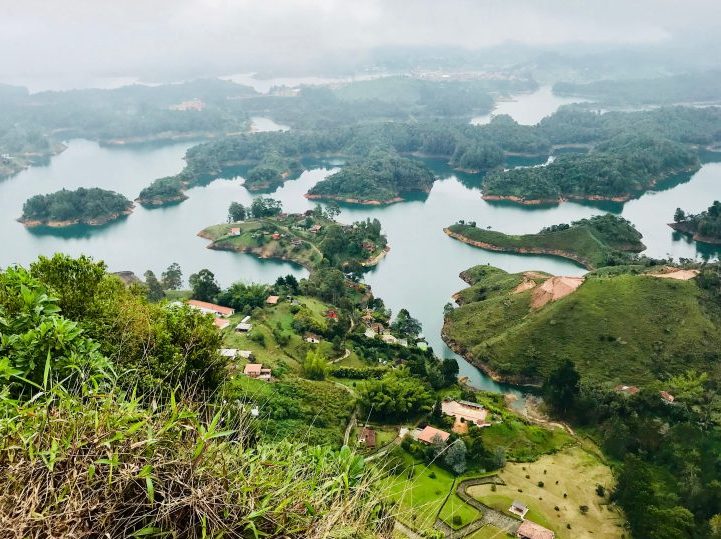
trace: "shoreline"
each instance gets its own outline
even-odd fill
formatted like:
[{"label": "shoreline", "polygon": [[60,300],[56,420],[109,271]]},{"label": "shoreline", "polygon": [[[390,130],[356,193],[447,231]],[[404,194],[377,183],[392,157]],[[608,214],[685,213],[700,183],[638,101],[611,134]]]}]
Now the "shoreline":
[{"label": "shoreline", "polygon": [[481,361],[476,360],[463,346],[447,336],[445,329],[447,323],[444,319],[444,322],[441,333],[441,337],[443,341],[452,351],[465,359],[470,364],[480,370],[493,381],[500,384],[515,386],[521,390],[540,389],[543,385],[536,383],[531,383],[528,379],[521,377],[510,377],[502,375],[495,371],[487,364]]},{"label": "shoreline", "polygon": [[205,228],[196,234],[199,237],[211,242],[205,247],[208,249],[220,251],[235,252],[246,254],[251,254],[262,260],[279,260],[293,263],[305,269],[309,272],[315,271],[307,262],[287,257],[277,256],[263,256],[262,248],[240,247],[229,245],[225,245],[211,238],[209,234],[205,233]]},{"label": "shoreline", "polygon": [[452,231],[446,227],[443,230],[446,235],[463,243],[479,248],[491,251],[513,254],[545,255],[550,256],[555,256],[568,259],[581,265],[589,271],[596,269],[589,261],[579,256],[569,252],[560,250],[553,250],[533,247],[523,248],[519,248],[503,247],[471,239],[467,237]]},{"label": "shoreline", "polygon": [[506,201],[528,206],[539,205],[559,205],[565,202],[572,201],[587,201],[591,202],[596,201],[624,203],[640,197],[655,187],[658,183],[668,179],[678,174],[697,172],[703,165],[698,163],[696,165],[676,170],[671,170],[657,178],[652,179],[640,190],[636,192],[610,196],[602,195],[560,195],[556,198],[546,199],[527,199],[521,196],[515,195],[503,195],[482,193],[482,199],[488,201]]},{"label": "shoreline", "polygon": [[377,255],[360,264],[364,267],[374,267],[378,265],[385,257],[391,249],[389,245],[386,245],[382,251]]},{"label": "shoreline", "polygon": [[331,200],[350,204],[369,205],[373,206],[384,205],[388,205],[404,201],[404,199],[400,197],[395,197],[391,199],[382,200],[370,199],[359,199],[334,195],[322,195],[306,193],[302,196],[309,200]]},{"label": "shoreline", "polygon": [[132,214],[135,207],[133,204],[131,207],[124,211],[115,213],[110,215],[88,220],[78,219],[63,221],[45,221],[20,218],[16,220],[28,228],[46,227],[55,228],[65,228],[77,225],[96,226],[101,226],[124,217]]},{"label": "shoreline", "polygon": [[190,197],[183,192],[179,194],[174,196],[168,197],[156,197],[148,199],[143,199],[139,197],[134,200],[142,206],[148,208],[157,208],[182,202]]},{"label": "shoreline", "polygon": [[669,227],[678,232],[687,236],[691,236],[691,239],[694,241],[711,245],[721,245],[721,239],[712,238],[701,235],[690,227],[687,222],[681,222],[679,223],[668,223]]},{"label": "shoreline", "polygon": [[559,205],[565,202],[572,201],[599,201],[625,203],[633,199],[633,196],[629,194],[616,196],[586,195],[587,196],[573,195],[562,196],[555,199],[527,199],[514,195],[501,195],[483,194],[482,199],[486,201],[506,201],[528,206],[543,205]]}]

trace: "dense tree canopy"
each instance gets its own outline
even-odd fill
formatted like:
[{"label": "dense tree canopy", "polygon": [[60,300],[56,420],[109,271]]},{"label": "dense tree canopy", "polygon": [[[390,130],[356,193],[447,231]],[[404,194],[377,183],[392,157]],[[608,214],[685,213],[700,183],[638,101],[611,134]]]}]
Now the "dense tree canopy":
[{"label": "dense tree canopy", "polygon": [[132,207],[132,202],[119,193],[96,188],[80,188],[74,191],[63,190],[47,195],[37,195],[30,198],[24,203],[22,219],[29,222],[36,221],[43,223],[54,221],[65,222],[74,222],[90,224],[115,218],[122,214],[130,211]]},{"label": "dense tree canopy", "polygon": [[420,163],[388,152],[376,151],[366,158],[354,162],[344,167],[339,171],[318,183],[310,189],[309,194],[319,197],[350,199],[360,201],[390,201],[407,194],[414,192],[429,192],[435,179],[433,173]]}]

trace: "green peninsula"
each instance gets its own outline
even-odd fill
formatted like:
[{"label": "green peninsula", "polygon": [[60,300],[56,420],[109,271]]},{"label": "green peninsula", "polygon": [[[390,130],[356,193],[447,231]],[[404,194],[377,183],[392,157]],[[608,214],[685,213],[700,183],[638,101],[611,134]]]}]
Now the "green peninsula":
[{"label": "green peninsula", "polygon": [[708,353],[721,347],[721,307],[713,298],[714,291],[705,288],[705,281],[697,277],[699,270],[662,267],[622,266],[598,270],[583,277],[556,277],[536,272],[511,274],[489,266],[476,266],[460,275],[471,286],[455,296],[460,307],[447,311],[443,331],[444,339],[450,347],[498,379],[523,383],[539,383],[569,358],[583,378],[605,384],[647,384],[694,369],[699,372],[717,372],[715,354]]},{"label": "green peninsula", "polygon": [[262,258],[271,258],[294,262],[312,271],[321,265],[324,259],[332,265],[348,271],[359,271],[377,264],[389,249],[386,238],[382,235],[380,223],[376,220],[366,220],[347,225],[341,225],[317,210],[299,214],[284,214],[249,219],[241,222],[215,225],[202,230],[198,235],[213,242],[207,247],[211,249],[250,253]]},{"label": "green peninsula", "polygon": [[376,205],[403,201],[403,196],[414,192],[429,193],[435,180],[433,172],[419,162],[389,152],[377,151],[366,158],[353,162],[311,188],[305,196],[310,199],[334,200],[351,203]]},{"label": "green peninsula", "polygon": [[628,220],[611,214],[605,214],[573,222],[544,228],[538,234],[511,235],[496,231],[476,227],[476,222],[459,222],[443,230],[450,237],[476,247],[494,251],[522,254],[540,254],[557,256],[570,259],[589,269],[627,262],[631,259],[629,254],[643,251],[645,247],[641,240],[642,236]]}]

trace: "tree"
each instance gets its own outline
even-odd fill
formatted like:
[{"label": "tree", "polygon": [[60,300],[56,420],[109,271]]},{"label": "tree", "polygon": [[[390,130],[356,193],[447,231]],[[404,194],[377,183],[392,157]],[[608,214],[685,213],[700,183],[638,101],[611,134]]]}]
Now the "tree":
[{"label": "tree", "polygon": [[678,223],[686,220],[686,216],[684,210],[680,209],[682,208],[677,208],[674,215],[674,222]]},{"label": "tree", "polygon": [[164,298],[165,294],[162,286],[152,271],[149,270],[144,273],[145,282],[147,289],[147,297],[149,301],[155,302],[159,301]]},{"label": "tree", "polygon": [[459,371],[458,361],[454,358],[445,358],[441,365],[441,371],[443,375],[444,379],[445,385],[448,386],[452,385],[457,382]]},{"label": "tree", "polygon": [[265,304],[265,301],[268,296],[268,288],[266,285],[253,283],[249,284],[238,282],[233,284],[227,289],[216,295],[217,301],[238,311],[248,312],[254,308],[261,307]]},{"label": "tree", "polygon": [[328,362],[319,350],[312,350],[307,353],[302,365],[302,369],[304,377],[313,380],[324,380],[328,371]]},{"label": "tree", "polygon": [[106,276],[106,266],[104,262],[95,262],[91,257],[83,256],[75,258],[59,253],[50,258],[42,256],[35,262],[30,265],[31,274],[50,288],[54,296],[58,297],[60,307],[64,315],[74,321],[84,317],[95,305],[94,299],[98,296]]},{"label": "tree", "polygon": [[546,399],[550,406],[556,411],[565,414],[572,409],[580,390],[580,376],[576,369],[574,364],[569,360],[565,360],[562,364],[551,373],[545,382],[543,388]]},{"label": "tree", "polygon": [[403,308],[398,313],[394,322],[392,323],[391,328],[398,336],[411,338],[415,338],[422,332],[422,327],[419,321],[411,316],[407,309]]},{"label": "tree", "polygon": [[421,381],[414,377],[405,369],[399,369],[390,372],[379,380],[371,380],[361,383],[358,390],[359,400],[365,412],[374,414],[381,418],[396,419],[401,419],[429,411],[434,401],[433,396],[426,385]]},{"label": "tree", "polygon": [[331,220],[335,220],[341,212],[340,206],[334,201],[332,201],[327,204],[326,209],[326,216]]},{"label": "tree", "polygon": [[214,301],[221,290],[217,282],[213,273],[207,269],[201,269],[199,272],[190,276],[189,281],[192,291],[192,297],[202,301]]},{"label": "tree", "polygon": [[277,215],[282,212],[282,205],[281,201],[268,197],[257,197],[252,202],[250,210],[252,217],[257,218],[268,217]]},{"label": "tree", "polygon": [[462,439],[459,438],[450,444],[445,451],[443,458],[443,464],[455,474],[459,475],[466,471],[467,467],[466,459],[467,449],[465,444]]},{"label": "tree", "polygon": [[181,288],[182,284],[182,273],[180,265],[174,261],[161,275],[161,283],[164,290],[177,290]]},{"label": "tree", "polygon": [[237,202],[232,202],[229,207],[228,212],[228,222],[240,222],[245,220],[247,212],[245,206]]}]

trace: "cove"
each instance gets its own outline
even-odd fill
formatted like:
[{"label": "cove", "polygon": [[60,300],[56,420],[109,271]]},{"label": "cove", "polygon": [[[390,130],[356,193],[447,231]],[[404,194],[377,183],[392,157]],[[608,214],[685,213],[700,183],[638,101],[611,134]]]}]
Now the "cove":
[{"label": "cove", "polygon": [[[715,155],[709,153],[702,168],[694,176],[679,178],[629,203],[608,206],[572,203],[540,208],[485,202],[480,195],[480,176],[456,173],[437,160],[424,160],[440,178],[429,195],[412,198],[402,203],[382,207],[343,206],[339,219],[346,223],[365,218],[379,218],[391,246],[390,254],[364,278],[395,313],[404,306],[422,322],[427,339],[440,357],[455,356],[444,344],[440,335],[443,319],[443,308],[453,293],[466,286],[457,274],[475,264],[490,264],[514,272],[534,269],[562,275],[582,275],[586,270],[564,259],[542,256],[527,256],[487,252],[449,239],[441,229],[459,219],[474,220],[480,225],[512,233],[535,232],[546,226],[611,211],[629,219],[643,232],[649,255],[693,258],[718,257],[718,248],[705,247],[679,235],[666,226],[678,205],[691,212],[703,209],[715,198],[721,198],[721,163],[713,162]],[[158,273],[174,261],[180,264],[186,277],[204,267],[210,268],[224,286],[238,280],[272,283],[278,276],[291,273],[300,278],[307,273],[301,268],[285,262],[257,259],[253,256],[205,249],[208,242],[195,236],[204,226],[224,221],[230,201],[249,204],[254,197],[242,185],[242,177],[216,180],[188,191],[189,199],[178,205],[149,210],[139,206],[128,218],[99,228],[78,227],[62,230],[26,229],[14,220],[21,214],[23,201],[33,194],[52,192],[59,189],[95,186],[119,191],[132,199],[154,178],[175,173],[182,168],[182,157],[190,143],[156,146],[105,148],[84,140],[72,140],[65,152],[53,158],[48,166],[31,168],[0,183],[0,267],[15,263],[28,264],[40,254],[49,255],[57,251],[78,255],[84,253],[106,261],[111,271],[131,270],[140,275],[149,268]],[[270,195],[281,200],[287,212],[299,212],[315,206],[302,196],[310,187],[337,169],[341,162],[330,160],[305,163],[311,168]],[[496,383],[459,357],[460,373],[481,389],[522,395],[520,389]],[[509,167],[543,163],[547,156],[510,160]]]}]

